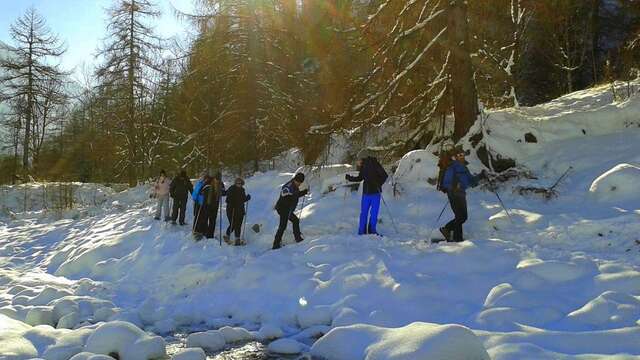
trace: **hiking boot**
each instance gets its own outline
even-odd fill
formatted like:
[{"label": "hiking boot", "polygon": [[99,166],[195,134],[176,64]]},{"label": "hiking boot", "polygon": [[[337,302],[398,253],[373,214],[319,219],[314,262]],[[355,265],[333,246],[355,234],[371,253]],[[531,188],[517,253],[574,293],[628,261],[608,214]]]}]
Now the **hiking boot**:
[{"label": "hiking boot", "polygon": [[439,229],[440,233],[444,236],[444,239],[448,242],[452,241],[451,240],[451,231],[445,228],[446,227],[442,227],[440,228]]},{"label": "hiking boot", "polygon": [[280,249],[281,247],[281,245],[279,244],[274,244],[272,248],[272,250]]},{"label": "hiking boot", "polygon": [[300,243],[301,242],[305,240],[303,239],[305,238],[299,237],[295,239],[296,243]]},{"label": "hiking boot", "polygon": [[223,234],[223,241],[228,244],[231,244],[230,236],[225,234],[224,236]]},{"label": "hiking boot", "polygon": [[235,240],[235,244],[233,245],[238,246],[242,246],[246,244],[247,243],[243,240],[238,238],[236,239]]}]

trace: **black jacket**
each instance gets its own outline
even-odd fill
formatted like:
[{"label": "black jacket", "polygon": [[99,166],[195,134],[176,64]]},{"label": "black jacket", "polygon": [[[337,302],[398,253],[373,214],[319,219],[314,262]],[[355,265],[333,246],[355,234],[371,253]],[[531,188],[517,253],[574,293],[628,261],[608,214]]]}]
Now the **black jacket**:
[{"label": "black jacket", "polygon": [[291,214],[297,207],[299,198],[304,196],[308,193],[308,189],[301,191],[299,189],[293,182],[293,180],[291,180],[282,186],[280,196],[276,204],[275,208],[279,213],[286,214]]},{"label": "black jacket", "polygon": [[348,181],[357,182],[363,181],[363,194],[376,194],[381,192],[382,186],[386,181],[388,177],[388,175],[376,158],[368,157],[363,160],[362,166],[359,170],[358,176],[347,175],[346,177]]},{"label": "black jacket", "polygon": [[221,197],[226,195],[226,191],[223,182],[212,181],[212,184],[206,185],[202,188],[201,192],[204,196],[204,205],[209,207],[218,208]]},{"label": "black jacket", "polygon": [[245,189],[243,187],[237,186],[235,184],[230,186],[227,190],[226,194],[226,198],[227,208],[230,208],[243,211],[244,213],[244,203],[248,201],[251,198],[245,193]]},{"label": "black jacket", "polygon": [[183,199],[187,197],[189,193],[193,193],[193,186],[190,180],[186,177],[176,176],[170,184],[170,194],[172,198],[177,199]]}]

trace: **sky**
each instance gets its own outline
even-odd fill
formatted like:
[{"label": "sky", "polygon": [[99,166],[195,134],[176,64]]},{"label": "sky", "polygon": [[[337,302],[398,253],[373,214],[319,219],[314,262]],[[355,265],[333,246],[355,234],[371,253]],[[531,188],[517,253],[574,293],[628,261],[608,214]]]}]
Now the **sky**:
[{"label": "sky", "polygon": [[[45,18],[49,27],[66,43],[67,52],[63,55],[61,65],[67,70],[74,71],[75,77],[80,75],[83,62],[89,66],[95,65],[96,50],[105,36],[107,20],[106,8],[110,7],[114,0],[0,0],[0,40],[8,44],[12,43],[9,33],[9,26],[28,9],[32,6]],[[193,8],[191,0],[153,0],[162,14],[161,18],[157,19],[154,24],[157,34],[166,38],[177,36],[185,33],[189,25],[176,19],[173,14],[172,7],[182,11],[190,12]]]}]

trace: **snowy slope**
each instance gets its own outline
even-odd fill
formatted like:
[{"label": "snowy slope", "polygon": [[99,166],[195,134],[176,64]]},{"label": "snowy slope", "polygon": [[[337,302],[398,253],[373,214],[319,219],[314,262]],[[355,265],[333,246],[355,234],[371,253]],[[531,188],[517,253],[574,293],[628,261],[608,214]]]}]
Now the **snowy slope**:
[{"label": "snowy slope", "polygon": [[[355,236],[360,195],[344,187],[343,174],[352,169],[345,164],[307,171],[312,192],[301,211],[305,242],[293,245],[290,232],[285,237],[286,246],[277,252],[269,250],[278,221],[273,209],[279,186],[293,174],[270,172],[254,175],[246,184],[251,196],[246,247],[220,246],[217,241],[192,242],[188,230],[152,220],[153,204],[142,187],[109,196],[100,211],[89,211],[76,219],[57,220],[34,213],[0,220],[0,358],[23,359],[38,356],[48,359],[66,359],[81,351],[113,349],[145,358],[163,352],[162,339],[140,333],[119,321],[100,325],[101,321],[125,320],[155,334],[209,330],[189,337],[188,345],[206,347],[210,354],[238,340],[285,338],[269,347],[274,352],[304,352],[330,359],[608,359],[640,359],[640,199],[637,194],[640,143],[640,97],[614,105],[605,87],[571,94],[545,105],[491,112],[483,125],[486,135],[482,142],[532,172],[538,179],[513,180],[499,186],[499,194],[510,209],[508,217],[492,192],[479,188],[468,193],[470,218],[465,228],[465,243],[432,245],[426,242],[447,199],[425,181],[435,174],[435,157],[427,150],[406,154],[383,195],[390,209],[382,208],[380,229],[386,237]],[[575,168],[558,188],[559,196],[550,200],[511,192],[518,185],[548,186],[571,165]],[[526,143],[522,138],[526,132],[534,133],[538,143]],[[118,342],[122,334],[135,334],[133,342]],[[480,162],[472,155],[470,169],[480,170]],[[438,225],[452,217],[448,207]],[[254,223],[262,228],[259,234],[249,229]],[[77,330],[52,329],[55,325]]]}]

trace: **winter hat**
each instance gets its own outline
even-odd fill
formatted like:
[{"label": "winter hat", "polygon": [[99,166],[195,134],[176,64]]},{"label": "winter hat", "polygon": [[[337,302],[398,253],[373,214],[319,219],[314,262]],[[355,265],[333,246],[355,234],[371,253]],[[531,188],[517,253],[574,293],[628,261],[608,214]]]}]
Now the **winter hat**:
[{"label": "winter hat", "polygon": [[296,181],[301,183],[304,182],[305,178],[305,175],[302,173],[296,173],[293,179]]},{"label": "winter hat", "polygon": [[373,156],[373,154],[369,149],[365,148],[359,151],[357,157],[359,159],[365,159]]},{"label": "winter hat", "polygon": [[243,186],[245,185],[245,181],[241,178],[239,177],[235,179],[234,183],[237,183],[235,184],[239,183]]}]

